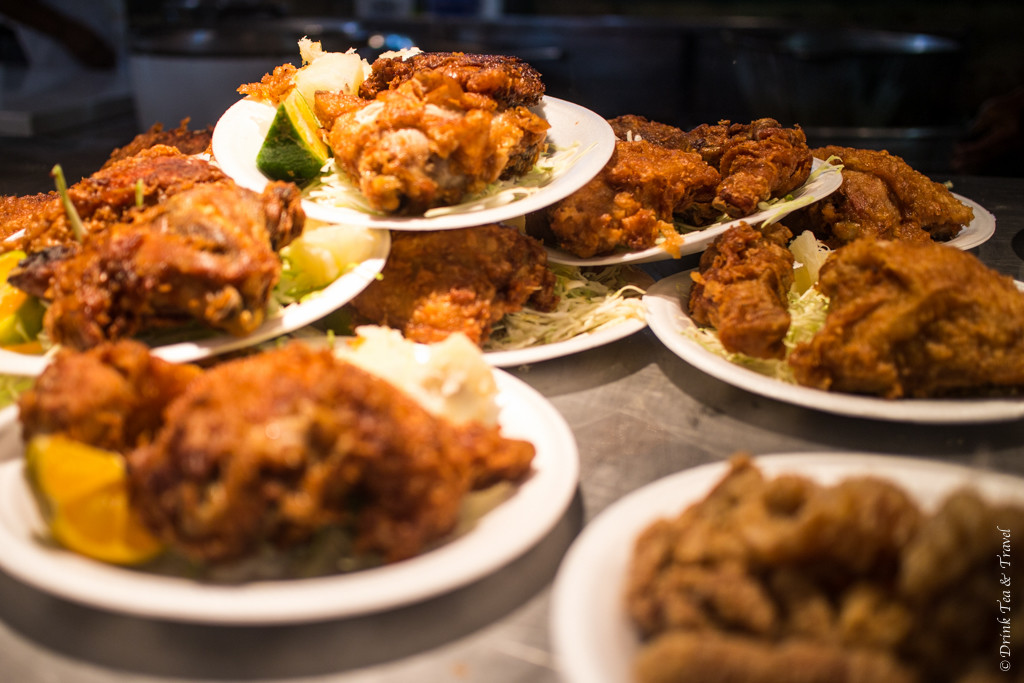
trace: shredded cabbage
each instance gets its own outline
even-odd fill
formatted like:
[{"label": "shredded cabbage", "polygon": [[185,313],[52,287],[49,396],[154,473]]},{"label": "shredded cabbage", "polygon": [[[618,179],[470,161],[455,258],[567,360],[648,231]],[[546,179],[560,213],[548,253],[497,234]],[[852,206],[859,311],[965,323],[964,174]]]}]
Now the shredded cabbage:
[{"label": "shredded cabbage", "polygon": [[557,309],[551,312],[542,312],[527,308],[521,311],[508,314],[493,327],[491,337],[483,348],[488,351],[513,350],[564,341],[586,333],[593,333],[619,324],[628,319],[644,320],[644,307],[640,297],[645,291],[631,281],[629,267],[613,266],[598,270],[589,270],[562,264],[551,264],[551,268],[556,276],[555,290],[559,297]]}]

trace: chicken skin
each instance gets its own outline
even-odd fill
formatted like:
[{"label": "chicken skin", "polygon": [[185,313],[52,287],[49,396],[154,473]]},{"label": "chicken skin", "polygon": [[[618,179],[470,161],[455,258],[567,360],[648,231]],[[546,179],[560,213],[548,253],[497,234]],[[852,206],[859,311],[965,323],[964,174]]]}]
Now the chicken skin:
[{"label": "chicken skin", "polygon": [[823,160],[835,156],[842,162],[843,182],[836,192],[811,205],[792,213],[788,221],[795,231],[810,230],[822,241],[834,248],[863,237],[887,240],[928,241],[946,241],[956,236],[973,218],[973,209],[959,201],[945,185],[934,181],[914,169],[901,158],[884,151],[829,146],[812,150],[815,157]]},{"label": "chicken skin", "polygon": [[51,302],[44,317],[44,328],[53,342],[79,349],[90,348],[105,340],[118,339],[192,321],[242,337],[262,324],[270,294],[280,275],[281,265],[276,251],[301,233],[304,220],[298,187],[288,183],[270,183],[261,195],[227,182],[200,185],[174,195],[161,204],[133,214],[132,219],[87,236],[84,242],[72,249],[56,247],[51,260],[43,252],[24,262],[10,278],[12,283]]},{"label": "chicken skin", "polygon": [[729,352],[740,353],[759,358],[785,358],[786,349],[783,342],[791,322],[787,297],[794,280],[793,255],[786,246],[793,235],[786,227],[776,223],[758,229],[742,223],[721,234],[702,254],[698,271],[693,273],[688,305],[691,317],[698,325],[714,327],[724,348]]},{"label": "chicken skin", "polygon": [[350,304],[362,321],[388,326],[400,330],[407,339],[427,343],[441,340],[460,331],[480,346],[489,338],[493,324],[509,313],[529,306],[541,311],[552,311],[558,302],[554,292],[555,276],[547,266],[546,252],[536,240],[504,225],[493,224],[465,229],[413,232],[395,231],[392,236],[392,246],[379,280],[370,283]]},{"label": "chicken skin", "polygon": [[882,241],[864,238],[832,252],[819,273],[819,288],[831,301],[825,325],[809,342],[796,346],[788,359],[799,384],[835,391],[876,395],[888,398],[969,395],[1016,391],[1024,387],[1024,296],[1011,279],[987,268],[972,254],[933,242]]},{"label": "chicken skin", "polygon": [[418,72],[395,88],[379,92],[375,100],[360,100],[351,96],[336,95],[332,98],[343,106],[331,105],[331,95],[318,96],[316,110],[324,125],[338,169],[355,182],[372,207],[384,213],[403,215],[421,214],[430,208],[453,205],[499,180],[515,177],[531,169],[545,147],[549,123],[523,106],[500,109],[496,101],[486,95],[465,90],[458,81],[439,70]]},{"label": "chicken skin", "polygon": [[502,463],[502,478],[519,479],[528,472],[535,451],[531,443],[503,438],[498,428],[473,423],[457,426],[430,413],[394,386],[323,349],[316,350],[295,341],[285,347],[218,365],[196,378],[166,410],[165,423],[152,442],[127,454],[132,502],[152,529],[173,547],[201,561],[220,562],[250,554],[266,543],[286,547],[309,540],[318,529],[338,525],[353,529],[356,551],[394,562],[416,554],[454,529],[463,497],[479,483],[491,483],[495,477],[487,465],[491,460]]}]

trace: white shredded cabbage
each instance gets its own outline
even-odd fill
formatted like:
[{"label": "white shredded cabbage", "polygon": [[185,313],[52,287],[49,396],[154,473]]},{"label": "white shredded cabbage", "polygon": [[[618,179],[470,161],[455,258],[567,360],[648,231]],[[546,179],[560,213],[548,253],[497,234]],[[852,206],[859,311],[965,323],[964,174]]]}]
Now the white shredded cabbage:
[{"label": "white shredded cabbage", "polygon": [[632,282],[629,268],[614,266],[598,270],[588,270],[561,264],[551,264],[556,276],[555,292],[560,296],[556,311],[542,312],[527,308],[507,315],[495,325],[490,338],[483,348],[488,351],[513,350],[564,341],[586,333],[593,333],[619,324],[628,319],[644,320],[644,308],[641,298],[644,290]]}]

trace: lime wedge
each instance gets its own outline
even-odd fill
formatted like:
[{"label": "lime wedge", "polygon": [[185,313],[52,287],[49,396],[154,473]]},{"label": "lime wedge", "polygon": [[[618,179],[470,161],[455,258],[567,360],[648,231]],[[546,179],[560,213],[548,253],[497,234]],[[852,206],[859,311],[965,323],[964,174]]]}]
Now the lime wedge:
[{"label": "lime wedge", "polygon": [[320,135],[320,126],[309,105],[298,90],[293,90],[279,106],[256,159],[257,168],[270,179],[303,183],[318,177],[321,169],[331,154]]}]

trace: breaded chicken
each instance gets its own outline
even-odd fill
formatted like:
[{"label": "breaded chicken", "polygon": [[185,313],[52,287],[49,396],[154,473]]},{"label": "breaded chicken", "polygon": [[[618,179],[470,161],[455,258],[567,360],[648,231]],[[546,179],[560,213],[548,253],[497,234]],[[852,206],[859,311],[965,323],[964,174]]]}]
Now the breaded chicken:
[{"label": "breaded chicken", "polygon": [[794,280],[794,257],[787,247],[792,235],[786,227],[776,223],[758,229],[741,222],[715,239],[701,256],[698,270],[690,274],[693,280],[688,301],[689,314],[698,325],[714,327],[725,350],[760,358],[784,358],[786,351],[783,342],[792,319],[788,311],[788,294]]},{"label": "breaded chicken", "polygon": [[422,342],[439,341],[456,332],[462,332],[480,346],[489,338],[493,324],[509,313],[529,306],[541,311],[550,311],[558,304],[554,290],[555,276],[547,266],[547,255],[538,241],[507,226],[492,224],[473,228],[435,231],[393,231],[391,250],[379,279],[369,284],[350,304],[362,321],[388,326],[400,330],[407,339]]},{"label": "breaded chicken", "polygon": [[828,146],[812,150],[815,157],[823,160],[835,156],[842,165],[843,182],[836,192],[809,206],[794,212],[788,220],[795,231],[810,230],[822,241],[834,248],[863,237],[891,240],[926,241],[946,241],[956,236],[973,218],[973,209],[957,199],[945,185],[934,181],[914,169],[901,158],[888,152],[835,146]]},{"label": "breaded chicken", "polygon": [[49,301],[43,326],[52,342],[86,350],[106,340],[119,339],[192,321],[243,337],[262,323],[272,289],[280,277],[281,263],[276,251],[302,232],[304,219],[298,187],[289,183],[270,183],[261,195],[228,182],[201,184],[175,194],[162,203],[132,214],[132,219],[88,236],[72,250],[55,246],[54,258],[47,260],[42,252],[22,263],[8,279],[14,284]]},{"label": "breaded chicken", "polygon": [[84,353],[61,348],[36,380],[33,386],[19,397],[18,406],[23,438],[27,441],[38,435],[61,433],[92,446],[124,453],[151,440],[162,423],[162,411],[201,371],[196,365],[172,364],[152,356],[146,346],[134,341],[121,341],[99,346]]},{"label": "breaded chicken", "polygon": [[[548,122],[525,107],[498,108],[496,101],[486,95],[464,90],[460,83],[439,70],[420,72],[393,89],[385,90],[356,110],[345,109],[335,118],[323,121],[338,170],[354,181],[371,206],[384,213],[404,215],[420,214],[431,208],[456,204],[500,179],[513,178],[531,169],[545,147]],[[321,103],[316,110],[321,115],[330,110]]]},{"label": "breaded chicken", "polygon": [[103,167],[109,166],[121,160],[135,155],[144,150],[159,145],[165,145],[176,149],[185,155],[194,155],[209,152],[212,139],[213,125],[197,130],[190,130],[188,126],[190,118],[185,118],[180,123],[178,128],[166,130],[161,123],[156,123],[148,130],[135,136],[128,144],[113,151]]},{"label": "breaded chicken", "polygon": [[1024,294],[1017,289],[1012,279],[986,267],[972,254],[934,242],[883,241],[863,238],[832,252],[820,271],[818,288],[831,300],[825,326],[808,342],[795,347],[788,360],[799,383],[826,390],[877,395],[888,398],[987,394],[1024,389]]},{"label": "breaded chicken", "polygon": [[418,73],[438,72],[456,80],[466,92],[485,95],[495,100],[501,108],[536,105],[541,101],[545,88],[539,72],[527,63],[516,57],[500,55],[470,54],[459,52],[425,52],[406,57],[380,57],[372,64],[370,73],[359,88],[360,97],[373,100],[382,91],[395,88]]},{"label": "breaded chicken", "polygon": [[518,478],[528,473],[534,450],[530,443],[502,438],[498,427],[457,426],[430,413],[392,385],[323,349],[315,350],[296,341],[282,348],[218,365],[191,382],[183,394],[167,408],[164,425],[152,442],[128,453],[131,500],[149,526],[171,546],[201,561],[218,562],[251,554],[267,543],[286,547],[309,540],[320,528],[338,525],[353,529],[356,551],[395,561],[415,555],[454,529],[463,497],[478,483],[495,479],[487,467],[490,457],[503,464],[503,478]]},{"label": "breaded chicken", "polygon": [[557,246],[574,255],[583,258],[610,254],[620,249],[641,250],[654,247],[663,239],[670,254],[679,237],[674,225],[674,213],[684,212],[695,203],[711,201],[720,175],[696,154],[663,147],[642,139],[633,141],[617,140],[610,160],[599,173],[579,190],[544,210],[539,227],[531,226],[531,230],[549,230]]}]

